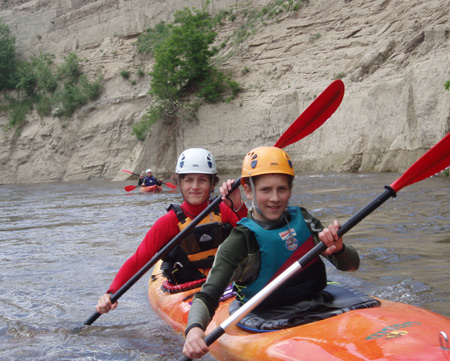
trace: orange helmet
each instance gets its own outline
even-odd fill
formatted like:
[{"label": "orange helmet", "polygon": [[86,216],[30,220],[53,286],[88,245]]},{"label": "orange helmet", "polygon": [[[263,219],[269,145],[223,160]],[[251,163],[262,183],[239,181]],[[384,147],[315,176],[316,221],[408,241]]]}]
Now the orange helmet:
[{"label": "orange helmet", "polygon": [[295,175],[291,158],[285,151],[277,147],[259,147],[250,151],[244,158],[242,167],[241,184],[244,185],[246,178],[265,174],[286,174],[294,177]]}]

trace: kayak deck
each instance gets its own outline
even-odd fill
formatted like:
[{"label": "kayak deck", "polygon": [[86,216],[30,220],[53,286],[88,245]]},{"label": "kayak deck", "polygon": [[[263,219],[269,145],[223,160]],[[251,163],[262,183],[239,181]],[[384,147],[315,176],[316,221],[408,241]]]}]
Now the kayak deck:
[{"label": "kayak deck", "polygon": [[[211,353],[219,360],[264,360],[349,361],[386,360],[399,361],[412,360],[423,361],[450,360],[450,350],[440,345],[439,336],[441,330],[450,336],[450,319],[430,311],[415,306],[383,300],[379,300],[382,304],[378,307],[353,310],[319,321],[286,329],[262,333],[248,331],[234,325],[226,329],[226,333],[210,346]],[[190,306],[191,296],[200,288],[173,294],[165,293],[161,287],[164,277],[158,276],[160,263],[153,270],[154,277],[150,278],[148,294],[150,303],[154,311],[177,332],[184,333]],[[229,305],[236,298],[232,297],[220,303],[219,307],[206,332],[208,334],[229,317]]]}]

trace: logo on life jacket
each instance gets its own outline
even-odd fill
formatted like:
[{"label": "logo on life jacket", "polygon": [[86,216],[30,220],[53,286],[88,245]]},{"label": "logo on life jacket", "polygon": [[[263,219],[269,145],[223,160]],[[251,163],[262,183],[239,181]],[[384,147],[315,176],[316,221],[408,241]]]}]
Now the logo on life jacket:
[{"label": "logo on life jacket", "polygon": [[210,235],[206,234],[204,234],[200,237],[199,242],[208,242],[212,240],[213,239]]},{"label": "logo on life jacket", "polygon": [[285,247],[290,251],[295,251],[298,247],[298,240],[294,237],[297,235],[294,229],[290,228],[289,230],[284,231],[280,233],[279,234],[282,240],[285,241]]}]

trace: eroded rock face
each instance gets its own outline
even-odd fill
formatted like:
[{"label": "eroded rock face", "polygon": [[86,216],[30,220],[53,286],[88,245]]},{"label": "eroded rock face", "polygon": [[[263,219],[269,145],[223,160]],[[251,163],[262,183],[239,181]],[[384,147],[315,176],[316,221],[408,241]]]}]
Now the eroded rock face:
[{"label": "eroded rock face", "polygon": [[[221,173],[238,174],[244,154],[253,147],[273,144],[306,107],[338,76],[344,81],[346,92],[342,104],[329,121],[312,134],[287,148],[300,171],[403,171],[450,130],[450,93],[442,86],[450,77],[450,54],[448,0],[388,1],[309,1],[297,12],[284,15],[253,28],[254,33],[239,45],[225,47],[219,55],[224,70],[231,70],[244,90],[232,103],[206,104],[200,107],[197,121],[169,125],[159,124],[154,127],[145,142],[138,142],[131,133],[131,125],[142,117],[151,101],[148,76],[136,77],[138,68],[146,73],[152,69],[152,59],[137,55],[133,44],[139,33],[161,21],[171,21],[173,12],[186,6],[200,7],[199,1],[116,1],[112,0],[86,1],[17,1],[0,2],[0,18],[8,24],[16,37],[18,49],[25,55],[49,52],[61,58],[74,51],[83,61],[83,70],[90,76],[103,74],[105,81],[104,91],[98,100],[83,107],[71,119],[43,118],[33,114],[19,133],[0,131],[0,183],[106,178],[125,179],[128,175],[119,169],[129,169],[138,172],[150,167],[158,174],[169,175],[173,171],[177,156],[186,147],[203,146],[214,153]],[[209,2],[209,11],[230,10],[236,13],[236,21],[224,23],[216,43],[221,45],[243,22],[246,7],[262,7],[272,1],[214,1]],[[119,74],[126,69],[131,72],[135,85]],[[0,127],[8,122],[7,114],[0,114]]]}]

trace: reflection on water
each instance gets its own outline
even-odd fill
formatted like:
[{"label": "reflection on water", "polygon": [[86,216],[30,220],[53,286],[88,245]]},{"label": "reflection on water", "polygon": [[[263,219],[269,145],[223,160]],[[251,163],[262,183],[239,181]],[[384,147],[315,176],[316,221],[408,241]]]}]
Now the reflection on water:
[{"label": "reflection on water", "polygon": [[[169,360],[179,358],[182,346],[182,337],[176,334],[150,310],[147,299],[147,276],[135,284],[120,300],[119,309],[101,317],[92,325],[75,332],[94,311],[97,298],[106,290],[119,267],[136,248],[155,220],[166,212],[166,206],[181,199],[175,191],[156,194],[140,194],[137,190],[127,193],[122,187],[133,183],[94,181],[0,186],[0,242],[1,246],[0,331],[0,358],[11,360],[31,359],[36,360]],[[413,304],[430,309],[450,317],[450,212],[449,207],[450,179],[436,177],[402,189],[396,199],[390,199],[348,233],[344,239],[361,253],[361,269],[354,273],[341,273],[328,266],[329,278],[349,285],[380,298]],[[301,204],[328,225],[336,217],[343,223],[384,190],[384,184],[390,184],[398,178],[398,174],[303,175],[296,180],[292,204]],[[209,355],[204,360],[213,360]]]}]

